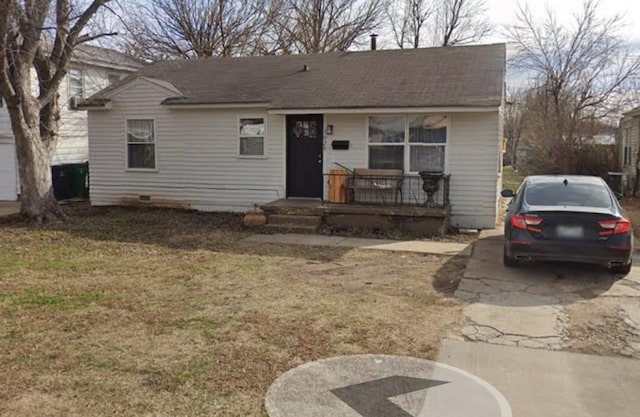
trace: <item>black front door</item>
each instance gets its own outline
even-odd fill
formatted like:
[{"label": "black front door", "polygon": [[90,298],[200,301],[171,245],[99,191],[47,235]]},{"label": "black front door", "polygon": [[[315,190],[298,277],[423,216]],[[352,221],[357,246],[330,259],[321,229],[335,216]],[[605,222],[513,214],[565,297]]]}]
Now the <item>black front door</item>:
[{"label": "black front door", "polygon": [[287,120],[287,197],[321,198],[323,190],[323,177],[322,173],[323,161],[323,115],[288,115]]}]

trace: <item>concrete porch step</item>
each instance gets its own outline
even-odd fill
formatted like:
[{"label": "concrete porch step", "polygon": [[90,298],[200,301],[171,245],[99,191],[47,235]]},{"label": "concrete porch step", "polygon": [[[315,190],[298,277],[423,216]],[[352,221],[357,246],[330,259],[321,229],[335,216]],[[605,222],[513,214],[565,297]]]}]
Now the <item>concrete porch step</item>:
[{"label": "concrete porch step", "polygon": [[314,233],[318,230],[318,226],[314,226],[282,223],[278,224],[269,223],[264,226],[264,229],[269,230],[280,233],[298,233],[302,234],[309,233]]},{"label": "concrete porch step", "polygon": [[268,224],[277,225],[286,225],[305,226],[318,227],[321,222],[321,216],[303,215],[274,214],[273,214],[268,215]]}]

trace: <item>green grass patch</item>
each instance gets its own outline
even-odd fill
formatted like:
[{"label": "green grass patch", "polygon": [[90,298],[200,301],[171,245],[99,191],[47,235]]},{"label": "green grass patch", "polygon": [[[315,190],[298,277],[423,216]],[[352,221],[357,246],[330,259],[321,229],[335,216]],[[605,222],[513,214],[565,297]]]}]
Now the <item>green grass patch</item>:
[{"label": "green grass patch", "polygon": [[100,301],[103,297],[102,291],[98,290],[93,290],[86,292],[64,295],[48,293],[39,288],[29,288],[18,294],[0,293],[0,301],[7,302],[14,306],[19,308],[30,307],[42,307],[54,309],[65,309],[82,308],[92,303]]},{"label": "green grass patch", "polygon": [[525,177],[525,175],[520,172],[516,171],[512,166],[503,166],[503,189],[510,189],[514,191],[514,192],[518,189],[522,182]]}]

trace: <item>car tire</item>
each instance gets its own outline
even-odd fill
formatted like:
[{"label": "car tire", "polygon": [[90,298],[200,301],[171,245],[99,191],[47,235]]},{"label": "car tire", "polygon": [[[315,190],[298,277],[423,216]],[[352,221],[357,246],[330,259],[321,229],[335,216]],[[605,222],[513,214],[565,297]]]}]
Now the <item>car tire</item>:
[{"label": "car tire", "polygon": [[507,267],[516,267],[520,265],[520,262],[513,258],[507,255],[507,251],[505,246],[505,248],[503,248],[503,265]]},{"label": "car tire", "polygon": [[627,275],[630,271],[632,266],[632,262],[627,263],[629,264],[612,267],[608,268],[611,273],[618,274]]}]

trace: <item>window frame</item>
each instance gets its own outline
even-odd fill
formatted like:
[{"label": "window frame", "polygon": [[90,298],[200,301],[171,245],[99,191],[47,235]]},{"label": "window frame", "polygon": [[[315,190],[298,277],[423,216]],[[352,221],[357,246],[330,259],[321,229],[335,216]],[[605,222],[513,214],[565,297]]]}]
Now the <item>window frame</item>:
[{"label": "window frame", "polygon": [[[236,129],[237,140],[236,155],[236,159],[268,159],[268,149],[267,145],[268,129],[268,119],[266,114],[239,114],[237,118]],[[258,138],[263,137],[263,155],[245,155],[241,154],[241,138]],[[264,126],[264,131],[262,136],[254,135],[247,135],[241,136],[240,133],[241,119],[262,119]]]},{"label": "window frame", "polygon": [[[85,85],[85,74],[83,69],[77,68],[70,68],[67,73],[68,95],[69,101],[74,97],[84,98],[86,90]],[[71,94],[71,88],[72,72],[76,71],[80,73],[80,78],[81,94]]]},{"label": "window frame", "polygon": [[623,135],[623,167],[631,167],[633,161],[631,141],[631,128],[625,127]]},{"label": "window frame", "polygon": [[[410,153],[411,146],[444,147],[443,173],[447,171],[449,153],[447,149],[450,139],[450,114],[446,113],[384,113],[382,114],[368,114],[365,118],[365,135],[367,147],[366,151],[367,167],[370,168],[370,155],[369,146],[404,146],[403,159],[403,170],[405,175],[418,175],[419,171],[410,171]],[[446,119],[446,137],[444,143],[431,143],[409,142],[409,119],[413,116],[444,116]],[[404,134],[404,142],[386,143],[371,143],[369,138],[370,118],[383,116],[400,116],[404,117],[404,123],[405,127]]]},{"label": "window frame", "polygon": [[[158,135],[156,119],[144,116],[139,117],[125,117],[124,128],[125,162],[125,172],[159,172],[158,159]],[[153,127],[153,134],[154,156],[154,168],[129,168],[129,155],[128,151],[129,147],[128,136],[128,125],[129,121],[141,121],[139,120],[152,121]]]}]

